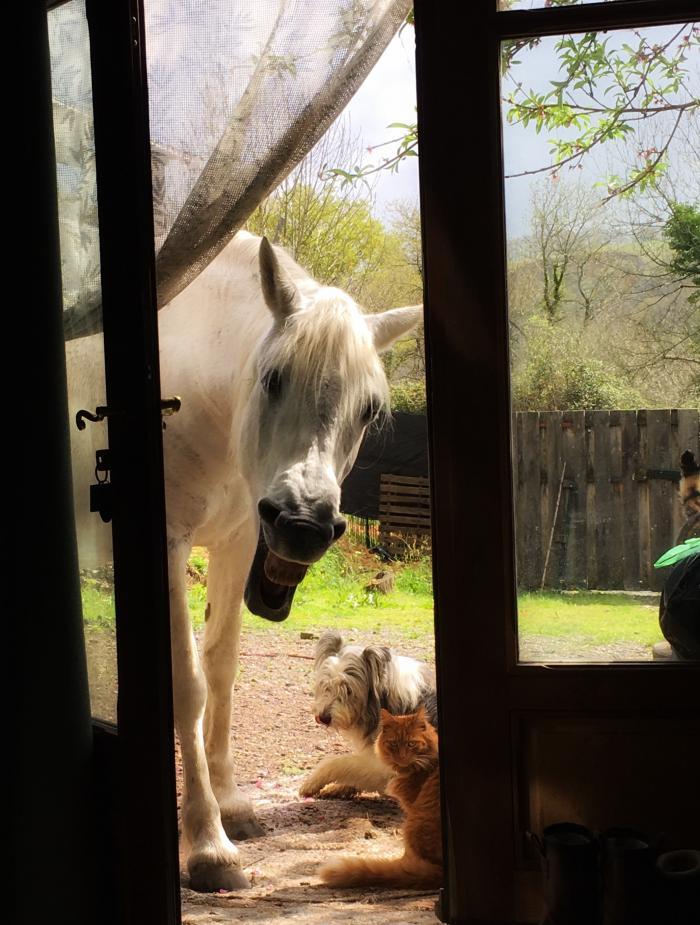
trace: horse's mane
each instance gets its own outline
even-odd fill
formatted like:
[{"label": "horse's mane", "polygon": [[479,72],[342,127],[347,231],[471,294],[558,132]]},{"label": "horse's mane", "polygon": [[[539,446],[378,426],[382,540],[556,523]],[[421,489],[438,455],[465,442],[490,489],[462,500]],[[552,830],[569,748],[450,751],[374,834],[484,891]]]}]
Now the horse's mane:
[{"label": "horse's mane", "polygon": [[[260,355],[261,372],[273,369],[284,370],[301,389],[311,389],[319,401],[325,390],[337,388],[337,411],[344,416],[354,416],[360,413],[370,399],[378,404],[377,411],[389,404],[388,387],[382,364],[375,349],[371,333],[363,318],[363,314],[353,299],[340,289],[320,285],[281,248],[275,247],[276,256],[301,293],[303,306],[288,317],[281,328],[274,328],[263,344]],[[256,258],[260,239],[247,236],[240,244]]]}]

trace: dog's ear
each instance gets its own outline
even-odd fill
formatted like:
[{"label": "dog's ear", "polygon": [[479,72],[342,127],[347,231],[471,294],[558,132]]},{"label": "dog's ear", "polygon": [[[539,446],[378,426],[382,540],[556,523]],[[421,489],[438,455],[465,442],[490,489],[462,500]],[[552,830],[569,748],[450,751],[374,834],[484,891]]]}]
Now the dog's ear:
[{"label": "dog's ear", "polygon": [[380,718],[380,707],[382,695],[385,664],[391,659],[391,652],[387,647],[369,646],[363,650],[361,658],[366,670],[367,682],[367,700],[365,709],[364,724],[366,736],[374,734],[378,727]]},{"label": "dog's ear", "polygon": [[362,657],[366,664],[370,678],[376,677],[380,681],[382,676],[384,667],[391,659],[391,652],[389,648],[385,646],[366,646],[362,653]]},{"label": "dog's ear", "polygon": [[696,460],[692,450],[685,450],[682,454],[680,460],[681,473],[684,478],[695,474],[700,473],[700,466]]},{"label": "dog's ear", "polygon": [[315,668],[318,668],[329,656],[338,654],[343,646],[343,641],[341,636],[336,630],[330,630],[323,633],[318,640],[315,649]]}]

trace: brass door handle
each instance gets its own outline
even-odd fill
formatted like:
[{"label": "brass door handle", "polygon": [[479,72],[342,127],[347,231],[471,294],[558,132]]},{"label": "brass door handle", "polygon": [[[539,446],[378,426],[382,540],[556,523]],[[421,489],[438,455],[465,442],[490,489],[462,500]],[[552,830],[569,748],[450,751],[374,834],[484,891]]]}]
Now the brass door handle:
[{"label": "brass door handle", "polygon": [[161,400],[160,406],[162,415],[171,415],[176,413],[180,410],[182,402],[180,396],[174,396],[171,398]]}]

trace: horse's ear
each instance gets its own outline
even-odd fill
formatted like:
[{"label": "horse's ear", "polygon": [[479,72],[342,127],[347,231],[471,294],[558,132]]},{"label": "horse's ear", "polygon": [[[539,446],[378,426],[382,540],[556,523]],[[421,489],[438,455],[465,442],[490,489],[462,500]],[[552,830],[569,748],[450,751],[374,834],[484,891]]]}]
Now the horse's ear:
[{"label": "horse's ear", "polygon": [[259,260],[261,283],[264,298],[268,307],[278,321],[282,322],[298,308],[299,300],[298,292],[294,283],[286,272],[281,266],[275,253],[267,238],[263,237],[260,244],[259,253]]},{"label": "horse's ear", "polygon": [[373,337],[375,347],[378,352],[382,352],[390,347],[394,341],[407,332],[422,320],[423,314],[423,305],[415,305],[406,307],[393,309],[377,314],[369,314],[364,316]]}]

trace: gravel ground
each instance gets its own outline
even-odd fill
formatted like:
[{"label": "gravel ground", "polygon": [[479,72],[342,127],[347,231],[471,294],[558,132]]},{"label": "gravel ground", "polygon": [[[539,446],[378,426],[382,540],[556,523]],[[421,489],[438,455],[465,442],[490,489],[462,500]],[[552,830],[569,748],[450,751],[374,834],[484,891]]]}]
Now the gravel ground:
[{"label": "gravel ground", "polygon": [[[232,730],[238,784],[254,803],[266,835],[239,844],[242,863],[253,886],[242,893],[199,894],[189,890],[183,869],[183,925],[234,922],[268,923],[283,920],[298,925],[324,925],[344,919],[352,924],[433,925],[436,894],[412,891],[336,891],[321,884],[316,872],[321,862],[337,854],[390,856],[401,854],[400,814],[393,802],[373,794],[350,800],[304,800],[297,795],[300,781],[323,757],[348,750],[340,737],[315,723],[311,711],[311,699],[314,639],[302,639],[282,632],[245,632],[242,638],[240,671],[236,684]],[[647,660],[652,657],[648,647],[624,643],[598,646],[568,637],[532,636],[522,641],[521,656],[525,661],[594,661]],[[103,632],[86,635],[91,664],[93,711],[108,717],[113,695],[114,640]],[[403,639],[397,630],[365,639],[348,629],[347,641],[388,643],[401,652],[434,662],[432,639]],[[175,755],[179,798],[182,773],[179,752]]]}]

